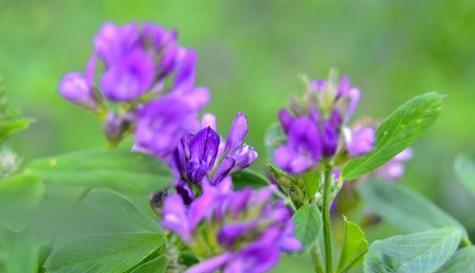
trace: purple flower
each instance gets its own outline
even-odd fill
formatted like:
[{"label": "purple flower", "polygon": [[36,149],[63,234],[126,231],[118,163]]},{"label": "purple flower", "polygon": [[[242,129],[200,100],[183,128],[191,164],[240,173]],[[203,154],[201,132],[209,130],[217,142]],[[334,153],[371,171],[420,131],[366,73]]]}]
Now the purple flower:
[{"label": "purple flower", "polygon": [[201,186],[205,177],[207,182],[213,185],[219,185],[232,172],[240,170],[249,166],[257,159],[257,153],[253,148],[244,143],[244,139],[248,129],[246,117],[242,114],[238,112],[226,140],[222,142],[221,138],[215,130],[216,126],[216,122],[215,117],[209,114],[204,114],[202,123],[205,127],[195,134],[189,133],[183,136],[173,154],[173,165],[179,175],[179,180],[176,184],[177,190],[183,197],[186,204],[190,203],[194,195],[191,189],[195,186]]},{"label": "purple flower", "polygon": [[317,127],[316,121],[310,117],[302,116],[303,117],[292,118],[292,121],[286,120],[282,123],[283,128],[287,128],[287,133],[288,139],[286,144],[276,149],[274,156],[276,162],[280,167],[289,172],[295,174],[303,172],[311,168],[317,164],[321,158],[322,144],[320,133]]},{"label": "purple flower", "polygon": [[130,101],[140,96],[149,90],[156,76],[153,60],[151,56],[141,49],[135,49],[129,53],[108,69],[106,71],[102,77],[101,86],[105,96],[110,100],[115,102],[126,101]]},{"label": "purple flower", "polygon": [[375,129],[369,126],[367,127],[359,127],[352,129],[346,141],[346,146],[349,156],[361,156],[369,152],[373,149],[375,142]]},{"label": "purple flower", "polygon": [[277,264],[281,252],[289,252],[298,251],[301,247],[301,243],[293,236],[293,224],[291,220],[291,212],[281,201],[271,202],[273,188],[269,187],[258,190],[246,189],[239,191],[222,190],[211,186],[205,186],[202,195],[193,201],[187,208],[178,194],[172,195],[166,199],[162,219],[162,226],[178,235],[202,261],[187,270],[191,273],[200,273],[221,271],[228,272],[258,273],[268,271]]},{"label": "purple flower", "polygon": [[198,112],[199,109],[196,109],[185,100],[180,97],[170,95],[151,102],[141,108],[137,113],[136,119],[135,142],[135,148],[139,150],[149,152],[161,158],[167,158],[173,151],[183,136],[189,132],[195,132],[199,129]]},{"label": "purple flower", "polygon": [[96,57],[92,56],[89,60],[84,74],[77,72],[72,72],[65,75],[60,82],[58,89],[60,93],[64,98],[73,103],[89,108],[93,110],[97,108],[98,105],[97,100],[94,94],[93,86],[94,82],[94,73],[96,65]]},{"label": "purple flower", "polygon": [[401,152],[385,164],[376,170],[375,174],[385,180],[392,181],[396,181],[400,179],[404,175],[406,162],[410,160],[413,156],[413,152],[411,148],[407,148]]},{"label": "purple flower", "polygon": [[345,143],[341,133],[346,129],[346,124],[352,115],[359,100],[360,91],[350,84],[348,77],[344,76],[339,82],[332,74],[329,80],[313,80],[308,82],[308,90],[302,100],[293,99],[291,106],[292,114],[285,110],[279,110],[279,119],[283,130],[287,137],[286,143],[276,149],[274,153],[274,159],[277,165],[289,173],[298,174],[316,167],[322,158],[333,158],[341,148],[348,148],[351,156],[360,156],[368,152],[373,148],[374,136],[373,130],[368,128],[352,132],[350,143]]}]

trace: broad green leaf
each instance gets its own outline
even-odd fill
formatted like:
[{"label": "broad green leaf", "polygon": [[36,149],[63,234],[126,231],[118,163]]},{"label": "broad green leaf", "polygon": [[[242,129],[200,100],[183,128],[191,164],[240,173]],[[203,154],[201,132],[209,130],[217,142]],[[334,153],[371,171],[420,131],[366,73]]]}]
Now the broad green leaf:
[{"label": "broad green leaf", "polygon": [[445,263],[455,252],[460,242],[460,231],[454,228],[444,228],[406,235],[395,236],[384,240],[372,242],[364,262],[364,273],[430,273],[435,271]]},{"label": "broad green leaf", "polygon": [[369,208],[380,216],[385,220],[390,223],[405,231],[412,232],[449,226],[458,228],[465,238],[467,238],[466,232],[463,226],[452,217],[421,195],[401,185],[373,181],[369,183],[365,183],[357,188],[364,202]]},{"label": "broad green leaf", "polygon": [[39,245],[35,240],[32,233],[27,231],[18,233],[12,232],[10,235],[7,253],[7,257],[4,265],[5,267],[5,273],[36,273],[38,268],[39,250]]},{"label": "broad green leaf", "polygon": [[272,163],[273,159],[274,150],[285,142],[287,138],[282,129],[279,123],[272,123],[267,129],[265,133],[264,140],[264,142],[266,150],[266,154],[269,159],[268,161]]},{"label": "broad green leaf", "polygon": [[24,130],[28,128],[31,122],[29,119],[21,118],[17,119],[9,120],[11,119],[5,120],[0,120],[0,142],[2,142],[8,137],[20,131]]},{"label": "broad green leaf", "polygon": [[436,118],[442,108],[442,95],[435,93],[427,93],[427,94],[413,98],[398,108],[386,118],[376,131],[376,143],[374,149],[369,153],[361,157],[352,160],[347,163],[343,170],[343,177],[347,180],[352,180],[372,171],[385,163],[413,143],[432,123]]},{"label": "broad green leaf", "polygon": [[455,167],[454,165],[455,172],[459,180],[475,195],[475,164],[469,157],[464,155],[459,155],[461,156],[458,156],[455,162]]},{"label": "broad green leaf", "polygon": [[295,229],[295,235],[298,240],[303,244],[304,250],[306,250],[313,246],[318,238],[322,228],[321,217],[320,213],[318,209],[315,205],[311,204],[306,204],[297,210],[292,219],[294,223]]},{"label": "broad green leaf", "polygon": [[437,273],[475,273],[475,246],[470,246],[457,251],[455,254],[442,268],[437,271]]},{"label": "broad green leaf", "polygon": [[262,175],[250,169],[246,169],[239,171],[232,174],[233,184],[234,189],[239,189],[247,187],[257,188],[264,187],[268,185],[269,185],[266,178]]},{"label": "broad green leaf", "polygon": [[48,273],[121,273],[130,270],[164,245],[164,239],[160,233],[116,233],[114,234],[98,235],[80,238],[65,242],[54,249],[47,261],[45,265]]},{"label": "broad green leaf", "polygon": [[163,273],[166,271],[168,263],[167,258],[164,256],[160,256],[146,262],[139,266],[130,273]]},{"label": "broad green leaf", "polygon": [[156,222],[137,207],[130,199],[125,196],[115,192],[107,190],[96,189],[93,190],[84,198],[83,203],[90,206],[103,213],[108,217],[112,217],[124,220],[131,225],[135,231],[153,231],[158,232],[160,229]]},{"label": "broad green leaf", "polygon": [[0,212],[4,209],[21,208],[34,206],[41,201],[45,192],[45,188],[43,184],[37,177],[26,173],[21,174],[2,179],[0,179]]},{"label": "broad green leaf", "polygon": [[33,161],[29,167],[32,172],[52,183],[58,183],[89,188],[106,188],[126,192],[143,193],[162,189],[169,185],[173,180],[171,173],[166,164],[148,155],[121,150],[110,151],[98,150],[89,150],[71,153]]},{"label": "broad green leaf", "polygon": [[362,262],[362,259],[368,250],[368,243],[365,238],[365,234],[359,226],[351,222],[344,218],[345,232],[344,238],[344,242],[342,247],[342,251],[339,263],[337,273],[344,272],[355,266]]}]

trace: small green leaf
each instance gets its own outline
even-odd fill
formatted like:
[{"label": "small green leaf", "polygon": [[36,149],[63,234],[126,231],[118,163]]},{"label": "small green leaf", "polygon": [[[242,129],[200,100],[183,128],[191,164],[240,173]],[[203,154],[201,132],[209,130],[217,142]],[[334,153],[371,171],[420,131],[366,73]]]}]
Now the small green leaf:
[{"label": "small green leaf", "polygon": [[475,246],[470,246],[457,251],[455,254],[443,267],[436,272],[437,273],[475,273]]},{"label": "small green leaf", "polygon": [[322,228],[321,217],[320,213],[318,209],[315,205],[311,204],[306,204],[296,211],[296,212],[292,218],[295,226],[295,235],[298,240],[303,244],[304,251],[312,247],[318,238]]},{"label": "small green leaf", "polygon": [[137,207],[132,201],[122,194],[107,190],[95,189],[88,194],[83,201],[83,203],[90,206],[103,213],[108,217],[112,217],[122,220],[130,225],[132,230],[131,231],[152,231],[158,232],[160,229],[156,222]]},{"label": "small green leaf", "polygon": [[269,159],[268,161],[271,162],[273,161],[273,155],[276,148],[285,143],[285,142],[287,138],[282,129],[279,123],[272,123],[267,129],[265,133],[264,140],[264,142],[266,150],[266,154]]},{"label": "small green leaf", "polygon": [[173,180],[172,174],[166,164],[148,155],[121,150],[110,151],[98,150],[90,150],[88,151],[81,151],[33,161],[29,167],[32,172],[52,183],[57,183],[75,186],[80,186],[88,188],[105,188],[124,192],[139,193],[149,192],[163,189],[169,185]]},{"label": "small green leaf", "polygon": [[374,149],[369,153],[363,156],[350,161],[345,166],[343,170],[343,177],[347,180],[352,180],[372,171],[385,163],[403,150],[411,145],[416,139],[420,137],[436,118],[442,108],[442,96],[436,93],[427,93],[427,94],[413,98],[398,108],[390,115],[385,120],[377,130],[376,135],[376,143]]},{"label": "small green leaf", "polygon": [[405,231],[412,232],[436,228],[446,227],[448,226],[458,228],[466,240],[468,238],[464,227],[452,217],[421,195],[401,185],[373,181],[369,183],[365,183],[357,188],[365,204],[373,211],[379,215],[385,220]]},{"label": "small green leaf", "polygon": [[250,169],[246,169],[233,173],[232,174],[233,184],[233,188],[235,189],[239,189],[247,187],[256,188],[264,187],[269,185],[266,178],[262,175]]},{"label": "small green leaf", "polygon": [[18,118],[20,119],[4,120],[0,120],[0,142],[2,142],[8,137],[16,133],[26,129],[28,128],[31,122],[29,119],[23,118]]},{"label": "small green leaf", "polygon": [[364,273],[430,273],[435,271],[451,258],[457,249],[461,238],[459,230],[452,228],[444,228],[406,235],[395,236],[384,240],[372,242],[364,262]]},{"label": "small green leaf", "polygon": [[153,259],[142,264],[130,272],[133,273],[163,273],[166,271],[168,263],[167,258],[164,256],[160,256]]},{"label": "small green leaf", "polygon": [[121,273],[130,270],[160,248],[163,247],[164,239],[162,235],[158,233],[147,233],[120,233],[92,236],[79,238],[68,241],[60,245],[53,250],[45,265],[48,273]]},{"label": "small green leaf", "polygon": [[475,195],[475,164],[468,156],[464,155],[459,155],[456,159],[454,167],[455,171],[456,174],[458,178],[471,192],[471,193]]},{"label": "small green leaf", "polygon": [[342,251],[337,271],[338,273],[345,272],[355,266],[362,262],[362,259],[368,250],[368,243],[365,238],[365,234],[359,226],[349,221],[344,216],[345,233],[344,238],[344,242],[342,247]]}]

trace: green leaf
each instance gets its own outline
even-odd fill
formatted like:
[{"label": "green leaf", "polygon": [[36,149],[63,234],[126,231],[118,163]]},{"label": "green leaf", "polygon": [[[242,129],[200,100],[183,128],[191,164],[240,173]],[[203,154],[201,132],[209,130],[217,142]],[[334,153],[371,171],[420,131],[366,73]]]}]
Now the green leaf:
[{"label": "green leaf", "polygon": [[362,262],[363,255],[368,251],[368,243],[365,238],[365,234],[359,226],[349,221],[344,217],[345,232],[343,245],[337,272],[346,272],[346,271]]},{"label": "green leaf", "polygon": [[441,269],[436,272],[438,273],[475,273],[475,246],[470,246],[457,251],[455,254]]},{"label": "green leaf", "polygon": [[416,139],[420,137],[423,133],[436,118],[442,108],[442,96],[436,93],[429,93],[413,98],[398,108],[391,114],[389,115],[377,130],[376,135],[376,143],[374,149],[369,153],[361,157],[352,160],[347,163],[343,170],[343,177],[347,180],[352,180],[372,171],[385,163],[413,143]]},{"label": "green leaf", "polygon": [[3,211],[5,209],[32,207],[39,203],[42,199],[45,192],[45,188],[43,183],[37,177],[27,173],[23,173],[18,175],[9,177],[8,178],[0,179],[0,211]]},{"label": "green leaf", "polygon": [[363,200],[368,207],[388,222],[407,232],[415,232],[430,229],[451,226],[459,229],[463,235],[464,239],[468,238],[464,227],[451,216],[436,206],[424,197],[417,193],[401,185],[373,181],[369,183],[365,183],[357,188]]},{"label": "green leaf", "polygon": [[475,195],[475,164],[468,156],[464,155],[459,155],[456,159],[454,166],[455,172],[458,178],[471,192],[471,193]]},{"label": "green leaf", "polygon": [[86,187],[87,188],[106,188],[124,192],[141,193],[160,190],[166,188],[173,180],[172,175],[166,164],[148,155],[121,150],[110,151],[98,150],[90,150],[76,152],[33,161],[29,167],[32,172],[47,180],[46,182]]},{"label": "green leaf", "polygon": [[294,223],[295,227],[295,235],[298,240],[303,244],[304,251],[308,250],[315,243],[318,238],[322,228],[321,216],[319,211],[316,205],[312,204],[306,204],[297,210],[292,219]]},{"label": "green leaf", "polygon": [[444,229],[431,230],[423,232],[406,235],[395,236],[384,240],[372,242],[364,262],[364,273],[430,273],[435,271],[447,261],[456,251],[460,241],[460,231],[454,228],[442,228]]},{"label": "green leaf", "polygon": [[121,273],[131,269],[160,248],[163,247],[164,239],[160,233],[143,233],[120,233],[92,236],[80,238],[65,242],[54,249],[47,261],[45,265],[48,273]]},{"label": "green leaf", "polygon": [[264,142],[266,150],[266,154],[269,159],[268,161],[272,163],[273,159],[274,150],[281,145],[284,144],[287,138],[281,127],[279,123],[272,123],[267,129],[265,133],[264,140]]},{"label": "green leaf", "polygon": [[264,187],[269,185],[267,179],[262,175],[250,169],[246,169],[233,173],[232,174],[233,184],[233,188],[235,189],[239,189],[247,187],[257,188]]},{"label": "green leaf", "polygon": [[167,258],[164,256],[160,256],[146,262],[139,266],[130,273],[163,273],[166,271],[168,263]]},{"label": "green leaf", "polygon": [[121,219],[126,222],[132,227],[133,231],[153,231],[157,232],[161,230],[156,222],[137,207],[132,201],[122,194],[107,190],[97,189],[93,190],[84,198],[83,203],[90,206],[103,213],[108,217],[113,217],[117,219]]},{"label": "green leaf", "polygon": [[16,133],[26,129],[28,128],[31,122],[29,119],[23,118],[18,118],[20,119],[6,120],[0,120],[0,142],[2,142],[8,137]]},{"label": "green leaf", "polygon": [[7,259],[5,263],[5,273],[36,273],[38,268],[39,251],[39,247],[33,236],[31,232],[24,231],[18,233],[12,232],[9,239]]}]

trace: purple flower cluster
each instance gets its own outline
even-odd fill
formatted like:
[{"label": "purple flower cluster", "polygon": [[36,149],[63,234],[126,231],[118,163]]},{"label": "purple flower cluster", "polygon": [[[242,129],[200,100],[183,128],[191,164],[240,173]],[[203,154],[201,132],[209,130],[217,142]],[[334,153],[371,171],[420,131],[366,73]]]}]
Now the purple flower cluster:
[{"label": "purple flower cluster", "polygon": [[[275,266],[279,260],[280,252],[291,252],[299,250],[301,246],[300,242],[293,236],[293,224],[291,220],[291,212],[280,200],[272,204],[271,200],[273,191],[271,187],[264,188],[258,191],[247,189],[239,191],[232,191],[222,183],[219,187],[207,186],[203,187],[203,194],[193,201],[189,207],[185,205],[181,196],[177,194],[171,195],[166,199],[164,205],[162,226],[178,235],[190,248],[201,261],[187,270],[186,273],[211,273],[216,271],[242,273],[255,273],[266,272]],[[211,227],[206,229],[202,226]]]},{"label": "purple flower cluster", "polygon": [[247,120],[243,113],[238,113],[235,118],[232,124],[227,137],[224,142],[216,131],[216,118],[210,114],[205,114],[202,123],[203,128],[195,134],[189,133],[184,136],[175,150],[173,156],[174,166],[180,175],[175,187],[180,194],[187,205],[194,199],[196,194],[192,191],[196,187],[201,188],[203,180],[214,186],[218,185],[224,180],[230,180],[229,173],[236,171],[241,170],[251,165],[257,158],[257,152],[251,147],[243,142],[248,130]]},{"label": "purple flower cluster", "polygon": [[[119,142],[127,131],[135,131],[135,148],[155,155],[161,158],[167,158],[174,149],[181,137],[187,132],[199,130],[198,113],[209,101],[209,91],[205,88],[195,86],[196,56],[194,51],[182,47],[178,44],[176,31],[169,31],[160,26],[151,23],[139,24],[132,23],[121,26],[106,22],[94,39],[94,51],[89,60],[84,72],[73,72],[65,75],[59,85],[60,94],[71,102],[91,109],[105,118],[105,133],[111,143]],[[112,108],[112,104],[118,104]]]},{"label": "purple flower cluster", "polygon": [[275,150],[274,158],[278,166],[293,174],[302,173],[316,166],[323,158],[331,158],[341,152],[349,156],[361,156],[371,151],[374,145],[374,139],[375,131],[373,126],[367,126],[350,129],[346,125],[353,113],[358,103],[360,95],[360,90],[352,86],[348,78],[343,76],[339,82],[334,76],[327,80],[314,80],[308,82],[308,89],[302,101],[294,100],[291,106],[291,112],[285,109],[280,110],[279,119],[284,132],[287,136],[287,142]]}]

